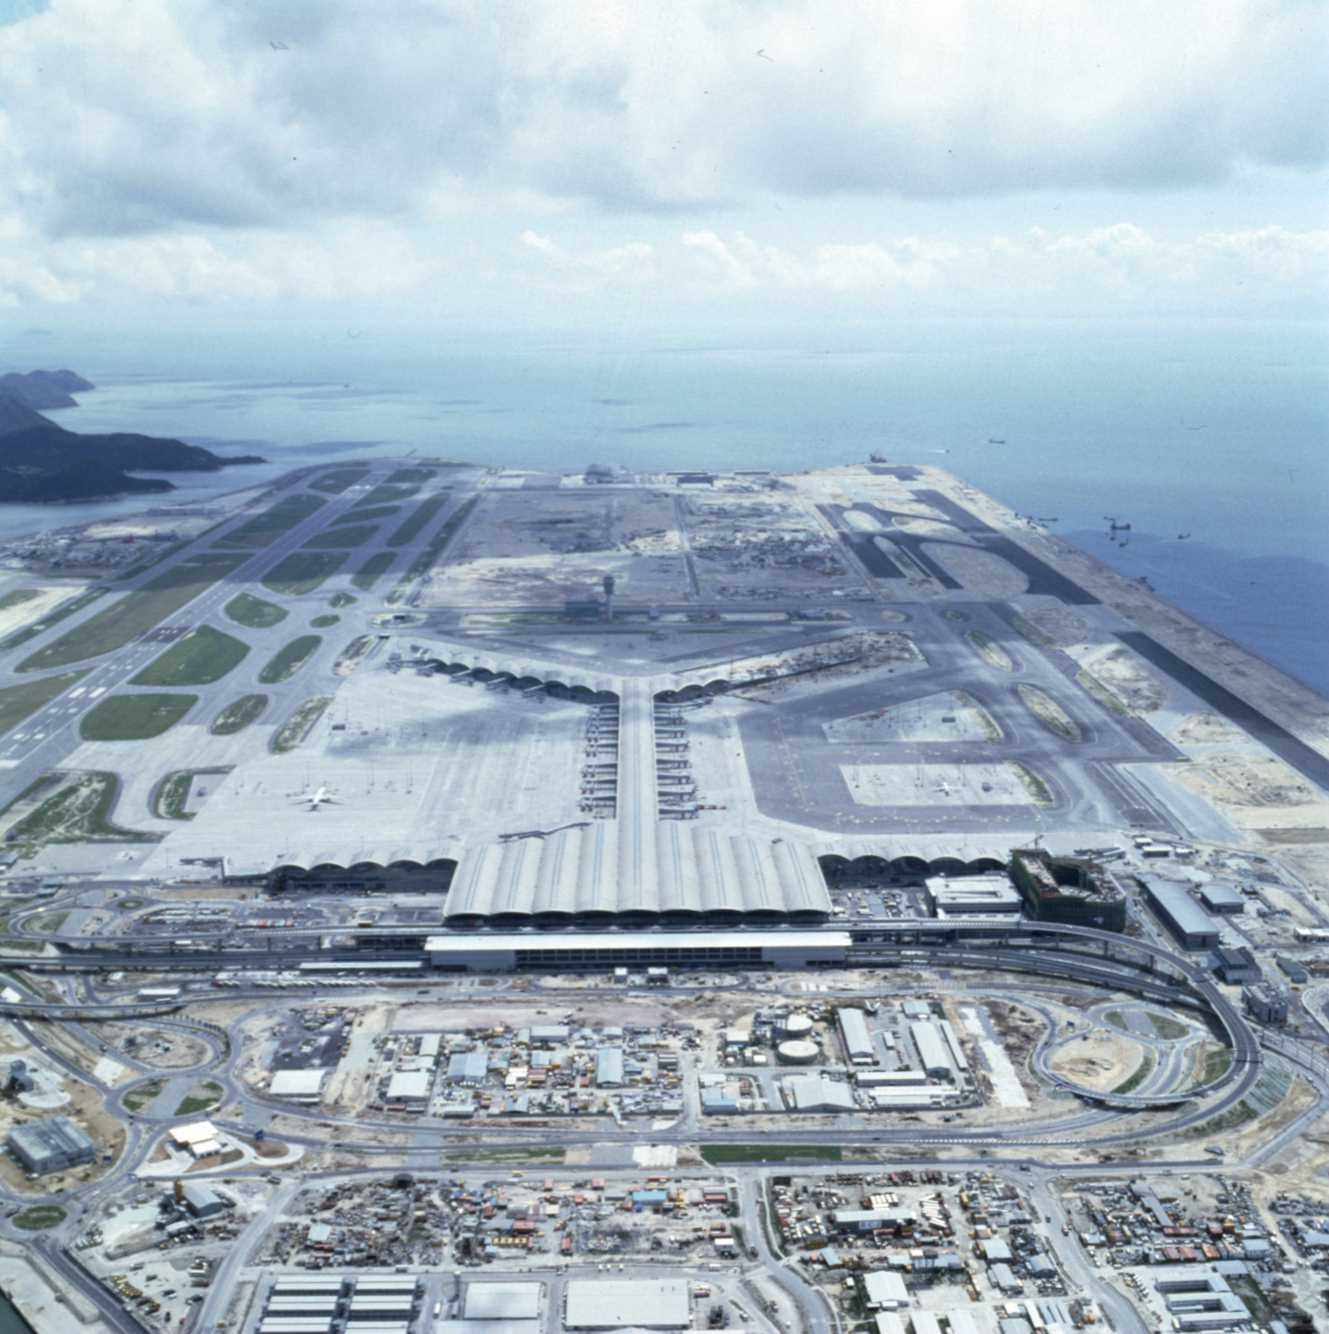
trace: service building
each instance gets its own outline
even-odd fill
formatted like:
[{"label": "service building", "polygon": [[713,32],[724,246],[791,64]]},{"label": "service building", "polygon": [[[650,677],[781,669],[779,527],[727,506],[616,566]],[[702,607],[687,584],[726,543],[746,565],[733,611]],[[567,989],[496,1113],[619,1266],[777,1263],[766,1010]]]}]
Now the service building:
[{"label": "service building", "polygon": [[54,1116],[13,1128],[7,1136],[7,1145],[13,1157],[30,1174],[40,1176],[62,1171],[96,1161],[96,1149],[91,1139],[66,1116]]},{"label": "service building", "polygon": [[564,1324],[567,1330],[611,1330],[634,1329],[664,1330],[687,1329],[691,1324],[688,1282],[683,1279],[668,1278],[651,1280],[607,1281],[576,1279],[567,1282]]},{"label": "service building", "polygon": [[1183,948],[1189,950],[1212,949],[1218,945],[1219,931],[1217,924],[1191,897],[1186,886],[1179,882],[1150,877],[1139,877],[1147,902],[1158,918]]}]

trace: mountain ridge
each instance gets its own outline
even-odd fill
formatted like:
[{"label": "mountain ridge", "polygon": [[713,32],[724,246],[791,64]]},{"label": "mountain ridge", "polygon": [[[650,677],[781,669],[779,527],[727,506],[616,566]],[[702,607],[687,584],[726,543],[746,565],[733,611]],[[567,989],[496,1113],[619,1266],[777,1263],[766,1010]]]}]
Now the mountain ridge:
[{"label": "mountain ridge", "polygon": [[167,479],[132,476],[132,472],[218,471],[226,467],[266,462],[258,455],[225,456],[176,439],[121,432],[84,434],[70,431],[43,416],[28,398],[8,388],[17,378],[31,385],[31,375],[40,376],[38,394],[92,386],[72,371],[0,375],[0,503],[51,503],[173,491],[176,487]]}]

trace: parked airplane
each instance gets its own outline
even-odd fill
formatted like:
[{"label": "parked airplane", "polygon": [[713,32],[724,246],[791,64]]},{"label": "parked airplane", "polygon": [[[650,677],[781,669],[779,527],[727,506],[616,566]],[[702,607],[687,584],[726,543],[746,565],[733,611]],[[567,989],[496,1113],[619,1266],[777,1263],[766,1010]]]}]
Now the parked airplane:
[{"label": "parked airplane", "polygon": [[338,804],[337,798],[334,797],[326,786],[321,786],[312,793],[305,793],[299,794],[293,799],[298,803],[306,803],[310,811],[317,811],[324,804]]}]

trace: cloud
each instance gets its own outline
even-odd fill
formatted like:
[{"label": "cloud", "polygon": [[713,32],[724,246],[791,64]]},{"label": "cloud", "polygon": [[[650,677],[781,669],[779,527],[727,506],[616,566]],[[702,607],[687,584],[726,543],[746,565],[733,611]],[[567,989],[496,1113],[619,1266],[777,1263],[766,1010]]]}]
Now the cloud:
[{"label": "cloud", "polygon": [[764,241],[742,230],[668,230],[651,244],[630,237],[592,246],[573,225],[561,236],[526,228],[510,241],[508,262],[476,272],[469,252],[456,254],[384,222],[340,222],[294,234],[248,229],[46,241],[18,227],[0,227],[0,306],[48,306],[156,301],[253,307],[300,302],[323,308],[351,302],[395,302],[394,310],[441,308],[484,312],[495,302],[513,311],[567,310],[569,297],[611,304],[626,295],[636,311],[771,309],[895,312],[987,307],[1072,314],[1114,310],[1323,311],[1329,303],[1329,229],[1297,231],[1276,226],[1166,235],[1131,222],[1078,230],[1024,229],[961,242],[942,234],[861,237],[793,246]]},{"label": "cloud", "polygon": [[11,228],[5,252],[0,253],[0,304],[62,303],[129,296],[197,302],[277,302],[290,299],[319,302],[388,297],[417,291],[449,270],[438,254],[423,254],[405,235],[382,223],[338,223],[301,235],[245,230],[209,234],[193,231],[171,234],[105,238],[70,238],[53,244]]},{"label": "cloud", "polygon": [[[809,0],[715,0],[705,5],[644,5],[631,0],[395,0],[389,11],[357,0],[220,5],[213,0],[56,0],[42,12],[0,28],[6,97],[0,127],[0,205],[51,238],[129,236],[182,228],[290,228],[352,218],[447,217],[451,200],[526,198],[613,211],[698,214],[765,196],[963,196],[1051,189],[1154,189],[1218,182],[1255,164],[1300,171],[1329,160],[1329,126],[1297,92],[1316,88],[1329,61],[1329,7],[1311,0],[1211,0],[1201,3],[944,0],[913,6],[894,0],[829,7]],[[828,255],[828,265],[876,266],[891,280],[880,255]]]},{"label": "cloud", "polygon": [[569,291],[583,291],[603,287],[621,288],[650,284],[658,278],[655,247],[647,243],[635,241],[608,248],[577,253],[564,248],[548,237],[527,229],[520,234],[519,240],[524,249],[541,258],[545,277],[558,279],[557,285]]},{"label": "cloud", "polygon": [[[864,242],[819,244],[800,250],[760,243],[745,233],[685,232],[653,254],[654,283],[677,296],[700,300],[842,304],[880,310],[908,310],[922,303],[999,302],[1020,310],[1035,304],[1068,310],[1211,305],[1228,301],[1247,283],[1251,289],[1241,304],[1264,300],[1322,306],[1329,297],[1329,229],[1295,232],[1278,227],[1204,233],[1185,238],[1163,238],[1136,224],[1126,223],[1059,234],[1038,227],[963,245],[939,236],[888,238]],[[570,268],[612,284],[611,267],[594,250],[576,255],[547,237],[526,243],[539,255],[550,256],[555,276]]]}]

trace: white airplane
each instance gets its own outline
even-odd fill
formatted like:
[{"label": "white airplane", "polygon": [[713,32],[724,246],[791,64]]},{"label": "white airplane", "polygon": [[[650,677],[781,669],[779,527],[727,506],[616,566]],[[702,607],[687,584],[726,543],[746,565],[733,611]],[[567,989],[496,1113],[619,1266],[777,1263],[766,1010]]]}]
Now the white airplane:
[{"label": "white airplane", "polygon": [[293,799],[298,803],[305,803],[310,811],[317,811],[324,804],[337,804],[337,800],[325,786],[321,786],[312,793],[303,793],[298,795]]}]

